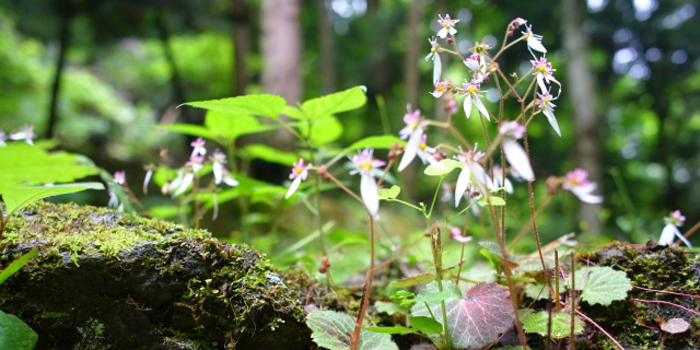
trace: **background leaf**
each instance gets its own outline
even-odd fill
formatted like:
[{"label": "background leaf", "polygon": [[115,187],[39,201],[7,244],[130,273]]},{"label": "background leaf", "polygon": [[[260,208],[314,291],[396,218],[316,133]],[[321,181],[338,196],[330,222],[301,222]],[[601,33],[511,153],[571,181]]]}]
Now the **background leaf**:
[{"label": "background leaf", "polygon": [[414,329],[419,330],[427,334],[438,334],[442,333],[443,329],[442,324],[438,322],[430,317],[422,316],[413,316],[409,318],[409,323]]},{"label": "background leaf", "polygon": [[105,189],[102,183],[87,182],[85,183],[76,183],[47,186],[38,186],[26,187],[18,186],[14,187],[0,188],[0,194],[2,194],[6,207],[7,212],[10,214],[19,209],[38,200],[49,197],[78,192],[89,189],[101,190]]},{"label": "background leaf", "polygon": [[25,265],[36,255],[38,250],[35,248],[14,261],[6,268],[0,273],[0,285],[8,278],[13,274],[19,270]]},{"label": "background leaf", "polygon": [[62,152],[55,152],[49,153],[40,147],[34,147],[23,142],[12,142],[0,148],[0,188],[7,186],[14,186],[18,183],[23,182],[27,185],[32,185],[48,183],[58,183],[71,182],[78,179],[97,174],[99,169],[82,161],[79,155]]},{"label": "background leaf", "polygon": [[[311,312],[307,317],[307,324],[312,331],[312,338],[319,346],[324,347],[330,350],[345,350],[350,348],[350,336],[348,335],[353,333],[355,326],[355,320],[347,314],[333,311],[324,311]],[[374,333],[366,331],[361,331],[358,350],[398,350],[398,347],[393,343],[389,334]]]},{"label": "background leaf", "polygon": [[406,142],[395,136],[391,135],[385,135],[381,136],[370,136],[355,142],[346,149],[349,151],[360,149],[368,148],[381,149],[391,149],[393,143],[396,143],[400,145],[405,146]]},{"label": "background leaf", "polygon": [[33,350],[39,336],[28,326],[18,318],[12,315],[6,314],[0,311],[0,349],[17,350]]},{"label": "background leaf", "polygon": [[[260,159],[268,162],[282,164],[291,167],[294,162],[296,162],[301,157],[295,153],[285,152],[263,144],[248,144],[243,150],[241,156],[248,159]],[[309,158],[309,154],[302,154],[301,158]]]},{"label": "background leaf", "polygon": [[431,176],[443,176],[448,174],[456,168],[461,168],[464,164],[455,160],[451,159],[444,159],[439,162],[443,166],[447,169],[445,170],[440,169],[432,165],[430,165],[424,170],[424,174]]},{"label": "background leaf", "polygon": [[394,185],[389,189],[379,189],[378,191],[379,199],[395,199],[399,194],[401,190],[400,186]]}]

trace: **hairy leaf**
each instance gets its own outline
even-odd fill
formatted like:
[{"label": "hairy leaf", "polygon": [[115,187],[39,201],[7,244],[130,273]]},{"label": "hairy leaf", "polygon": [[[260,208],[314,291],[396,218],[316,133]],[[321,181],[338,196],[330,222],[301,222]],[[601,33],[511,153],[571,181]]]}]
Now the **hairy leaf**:
[{"label": "hairy leaf", "polygon": [[249,95],[214,100],[195,102],[191,102],[183,104],[212,111],[221,112],[230,114],[249,115],[256,115],[268,117],[276,119],[284,107],[286,103],[282,97],[268,94],[253,94]]},{"label": "hairy leaf", "polygon": [[439,162],[446,170],[440,169],[432,165],[430,165],[424,170],[424,174],[431,176],[443,176],[448,174],[456,168],[461,168],[464,164],[452,159],[444,159]]},{"label": "hairy leaf", "polygon": [[0,311],[0,349],[25,350],[33,350],[39,336],[28,326],[18,318],[12,315],[6,314]]},{"label": "hairy leaf", "polygon": [[[350,334],[354,333],[355,324],[355,320],[347,314],[333,311],[327,311],[314,311],[307,316],[307,324],[312,331],[312,338],[319,346],[327,348],[330,350],[342,350],[349,349],[351,344]],[[389,334],[374,333],[366,331],[361,331],[359,341],[358,350],[398,350],[398,347],[393,343]]]},{"label": "hairy leaf", "polygon": [[358,149],[368,148],[366,147],[377,149],[391,149],[393,143],[405,146],[406,142],[397,137],[393,135],[384,135],[382,136],[370,136],[355,142],[346,149],[350,151]]},{"label": "hairy leaf", "polygon": [[61,152],[54,152],[50,153],[40,147],[34,147],[23,142],[12,142],[0,148],[0,190],[4,187],[15,187],[17,183],[23,183],[27,185],[70,182],[87,176],[96,174],[100,171],[94,166],[83,161],[83,156]]},{"label": "hairy leaf", "polygon": [[307,101],[302,104],[301,108],[307,118],[311,119],[315,119],[347,111],[358,108],[364,105],[367,99],[365,92],[365,88],[361,86],[357,86],[343,91],[312,99]]},{"label": "hairy leaf", "polygon": [[[455,347],[460,348],[472,347],[480,348],[497,340],[500,333],[507,331],[514,323],[514,311],[508,296],[509,292],[495,283],[479,283],[465,293],[463,297],[454,296],[445,300],[447,321],[452,342]],[[418,303],[412,309],[412,315],[417,316],[431,316],[424,303]],[[438,322],[442,323],[442,312],[441,303],[427,303]],[[437,283],[433,282],[426,287],[427,293],[438,293]],[[456,290],[453,282],[443,281],[443,287],[445,291]]]},{"label": "hairy leaf", "polygon": [[85,183],[76,183],[46,186],[21,186],[0,188],[0,194],[2,194],[6,207],[8,213],[12,213],[17,210],[38,200],[49,197],[78,192],[89,189],[101,190],[105,188],[102,183],[87,182]]},{"label": "hairy leaf", "polygon": [[688,330],[689,326],[689,323],[683,319],[679,318],[673,318],[661,324],[661,329],[668,333],[675,334],[682,333]]},{"label": "hairy leaf", "polygon": [[0,285],[8,278],[13,274],[19,270],[31,260],[37,253],[37,249],[35,248],[14,261],[5,269],[0,273]]},{"label": "hairy leaf", "polygon": [[[632,289],[631,281],[623,271],[618,271],[608,267],[587,267],[576,271],[576,282],[575,286],[576,290],[581,290],[581,299],[592,305],[598,303],[604,306],[609,305],[614,301],[626,299],[628,291]],[[567,279],[567,285],[570,289],[570,279]]]},{"label": "hairy leaf", "polygon": [[398,186],[394,185],[389,189],[378,189],[379,199],[395,199],[399,194],[401,190],[402,189]]},{"label": "hairy leaf", "polygon": [[[554,312],[552,315],[551,328],[551,337],[555,339],[561,339],[570,336],[571,328],[571,314],[563,312],[558,313]],[[549,315],[545,310],[531,315],[523,320],[523,327],[527,333],[537,333],[546,337],[549,320]],[[574,334],[581,334],[585,328],[582,320],[575,316],[574,321]]]}]

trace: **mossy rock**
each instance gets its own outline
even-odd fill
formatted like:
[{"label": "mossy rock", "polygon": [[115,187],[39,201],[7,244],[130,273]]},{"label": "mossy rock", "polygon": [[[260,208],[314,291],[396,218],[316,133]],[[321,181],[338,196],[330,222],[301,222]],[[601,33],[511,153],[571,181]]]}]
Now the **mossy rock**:
[{"label": "mossy rock", "polygon": [[207,349],[315,349],[306,326],[297,293],[289,288],[263,255],[245,246],[229,244],[216,240],[205,230],[187,230],[180,226],[160,220],[147,219],[103,208],[40,202],[13,216],[0,243],[0,266],[4,267],[16,258],[36,247],[40,252],[27,266],[0,286],[0,309],[19,317],[40,335],[36,349],[73,349],[77,350],[142,349],[202,350]]}]

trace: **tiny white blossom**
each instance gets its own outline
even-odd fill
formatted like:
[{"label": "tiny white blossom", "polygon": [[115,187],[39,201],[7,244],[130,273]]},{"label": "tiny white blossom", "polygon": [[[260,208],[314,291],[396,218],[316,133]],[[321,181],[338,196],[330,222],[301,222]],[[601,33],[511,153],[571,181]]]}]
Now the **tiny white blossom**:
[{"label": "tiny white blossom", "polygon": [[462,235],[462,231],[459,227],[454,227],[450,229],[450,234],[451,238],[458,242],[463,244],[472,241],[473,237],[471,236],[464,236]]},{"label": "tiny white blossom", "polygon": [[313,165],[309,163],[305,165],[304,159],[300,158],[298,162],[293,163],[293,167],[289,177],[290,180],[293,180],[291,185],[285,197],[285,198],[289,198],[297,189],[302,181],[306,180],[308,175],[308,171]]},{"label": "tiny white blossom", "polygon": [[436,38],[431,38],[433,39],[428,39],[431,45],[430,53],[425,58],[426,61],[432,59],[433,63],[433,84],[437,84],[440,80],[442,70],[442,66],[440,57],[438,52],[439,46]]},{"label": "tiny white blossom", "polygon": [[561,136],[561,134],[559,126],[553,110],[556,105],[551,102],[556,99],[548,91],[543,94],[537,94],[541,102],[540,108],[544,115],[547,117],[548,121],[558,135]]},{"label": "tiny white blossom", "polygon": [[555,77],[554,79],[553,72],[557,70],[552,68],[551,62],[548,62],[544,56],[537,60],[531,60],[533,67],[534,74],[538,85],[543,93],[547,93],[550,89],[545,85],[553,82],[559,86],[559,90],[557,95],[557,99],[560,95],[561,91],[561,84]]},{"label": "tiny white blossom", "polygon": [[434,97],[438,98],[442,96],[443,94],[447,89],[447,83],[446,81],[444,82],[439,82],[435,83],[435,90],[432,92],[431,93]]},{"label": "tiny white blossom", "polygon": [[492,174],[494,181],[494,183],[497,188],[504,187],[507,194],[512,194],[514,191],[514,189],[511,181],[505,176],[505,182],[503,182],[504,176],[504,171],[499,165],[494,165],[493,168]]},{"label": "tiny white blossom", "polygon": [[522,33],[526,38],[528,48],[535,59],[536,55],[531,50],[537,51],[543,53],[547,53],[546,49],[541,42],[543,36],[539,35],[533,34],[532,29],[532,25],[529,26],[525,25],[527,31]]},{"label": "tiny white blossom", "polygon": [[465,90],[462,94],[465,96],[464,107],[465,113],[467,118],[469,118],[472,110],[472,105],[476,106],[478,111],[485,116],[487,120],[491,120],[489,114],[485,106],[481,101],[479,96],[480,90],[480,84],[475,82],[466,82],[462,83]]},{"label": "tiny white blossom", "polygon": [[376,218],[379,207],[379,198],[377,184],[375,178],[375,176],[383,174],[378,168],[385,165],[385,162],[373,158],[373,149],[369,148],[358,152],[360,153],[350,158],[355,168],[355,169],[350,172],[351,175],[360,174],[361,178],[361,197],[369,213]]},{"label": "tiny white blossom", "polygon": [[509,164],[519,173],[521,177],[529,182],[535,181],[535,177],[527,154],[517,141],[517,139],[522,138],[525,133],[525,127],[513,121],[503,123],[499,131],[504,136],[502,145],[505,156]]},{"label": "tiny white blossom", "polygon": [[9,139],[14,140],[23,140],[27,143],[31,145],[33,145],[33,140],[35,137],[35,135],[33,131],[34,130],[34,126],[28,126],[30,125],[23,127],[20,131],[13,133],[9,135]]},{"label": "tiny white blossom", "polygon": [[669,217],[664,218],[665,225],[658,242],[659,245],[669,245],[673,243],[676,237],[682,240],[688,247],[692,247],[690,243],[681,233],[677,228],[684,224],[686,218],[683,216],[679,210],[675,210],[677,211],[672,212]]},{"label": "tiny white blossom", "polygon": [[204,147],[206,142],[202,139],[204,138],[199,137],[199,138],[191,143],[191,145],[193,148],[191,155],[191,157],[196,156],[202,156],[206,154],[206,148]]},{"label": "tiny white blossom", "polygon": [[484,82],[487,78],[489,73],[488,68],[487,60],[481,54],[476,53],[471,55],[466,59],[462,62],[472,71],[472,82],[476,83],[480,83]]},{"label": "tiny white blossom", "polygon": [[449,14],[447,14],[444,19],[440,14],[438,22],[443,27],[437,34],[437,36],[444,39],[449,35],[453,35],[457,33],[457,30],[453,26],[460,20],[452,20]]},{"label": "tiny white blossom", "polygon": [[473,175],[477,182],[477,186],[485,186],[489,189],[493,189],[494,187],[493,183],[486,173],[482,166],[477,162],[486,154],[474,150],[470,150],[459,154],[455,158],[464,164],[458,178],[455,188],[455,208],[459,205],[461,199],[471,184],[471,176]]},{"label": "tiny white blossom", "polygon": [[602,203],[604,197],[591,194],[597,187],[597,183],[588,181],[588,173],[586,170],[578,168],[571,172],[567,173],[565,181],[562,185],[563,189],[570,191],[579,198],[582,202],[594,204]]}]

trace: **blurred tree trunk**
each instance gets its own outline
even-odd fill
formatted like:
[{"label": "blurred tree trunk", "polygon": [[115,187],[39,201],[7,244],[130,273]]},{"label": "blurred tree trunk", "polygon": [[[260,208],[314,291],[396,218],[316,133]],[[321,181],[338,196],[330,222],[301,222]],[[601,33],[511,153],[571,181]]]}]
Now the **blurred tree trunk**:
[{"label": "blurred tree trunk", "polygon": [[285,98],[288,104],[293,105],[301,101],[302,95],[301,61],[302,45],[300,21],[300,0],[263,0],[261,22],[262,32],[261,47],[263,61],[262,82],[264,88],[267,92],[280,95]]},{"label": "blurred tree trunk", "polygon": [[328,94],[335,91],[335,78],[336,74],[335,69],[335,43],[334,32],[331,20],[330,1],[328,0],[318,0],[319,12],[320,46],[322,90],[322,94]]},{"label": "blurred tree trunk", "polygon": [[[583,21],[587,13],[585,0],[562,0],[562,20],[564,47],[567,53],[567,63],[566,67],[568,84],[566,88],[573,104],[574,118],[574,128],[576,133],[575,156],[579,166],[587,170],[591,180],[602,184],[601,146],[598,133],[599,118],[595,111],[595,77],[589,62],[590,47],[589,43],[590,38],[583,28]],[[579,219],[583,222],[583,227],[592,232],[601,233],[602,227],[598,214],[601,209],[600,205],[582,203],[579,208]]]},{"label": "blurred tree trunk", "polygon": [[247,66],[247,59],[250,51],[251,33],[251,15],[250,10],[246,4],[246,0],[232,0],[232,7],[231,18],[234,23],[233,36],[234,59],[233,80],[233,96],[244,95],[249,81]]},{"label": "blurred tree trunk", "polygon": [[[389,76],[390,70],[389,53],[389,41],[390,35],[376,35],[371,39],[374,49],[372,59],[371,76],[374,78],[368,82],[369,89],[377,95],[387,96],[390,92],[390,81]],[[385,23],[378,17],[379,4],[379,0],[369,0],[367,3],[367,13],[368,25],[378,33],[386,33],[387,29]]]},{"label": "blurred tree trunk", "polygon": [[[170,32],[165,21],[161,15],[156,18],[156,25],[166,60],[167,61],[171,71],[171,82],[175,99],[175,105],[179,105],[188,102],[186,95],[186,89],[177,66],[172,49],[169,42],[170,36]],[[184,108],[182,111],[186,121],[193,124],[202,124],[202,117],[198,118],[191,108]]]},{"label": "blurred tree trunk", "polygon": [[69,5],[65,5],[60,9],[61,19],[59,34],[59,49],[55,72],[52,86],[48,120],[46,134],[47,138],[51,138],[55,136],[56,130],[56,126],[58,119],[58,100],[65,61],[66,52],[70,43],[70,25],[73,17],[72,10]]},{"label": "blurred tree trunk", "polygon": [[417,65],[418,63],[421,46],[419,42],[421,40],[420,33],[423,0],[413,0],[410,2],[407,23],[407,29],[408,33],[407,37],[405,61],[405,73],[406,103],[411,104],[412,108],[417,108],[419,89],[419,74]]}]

